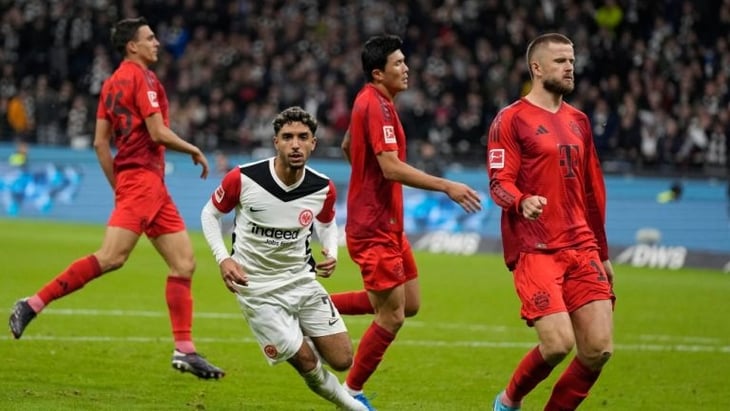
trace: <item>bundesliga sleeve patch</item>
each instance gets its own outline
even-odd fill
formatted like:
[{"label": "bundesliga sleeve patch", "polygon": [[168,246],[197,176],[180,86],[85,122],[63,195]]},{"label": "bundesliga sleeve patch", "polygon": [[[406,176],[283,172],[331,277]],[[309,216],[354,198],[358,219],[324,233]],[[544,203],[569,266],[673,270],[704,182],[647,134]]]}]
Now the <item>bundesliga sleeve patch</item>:
[{"label": "bundesliga sleeve patch", "polygon": [[395,128],[391,125],[387,126],[383,126],[383,130],[384,142],[387,144],[396,144],[396,138],[394,129]]},{"label": "bundesliga sleeve patch", "polygon": [[225,195],[225,191],[221,185],[219,185],[215,191],[214,195],[217,203],[221,203]]},{"label": "bundesliga sleeve patch", "polygon": [[503,169],[505,164],[505,160],[504,156],[505,152],[504,149],[491,149],[488,156],[489,164],[489,169]]},{"label": "bundesliga sleeve patch", "polygon": [[156,108],[159,107],[159,101],[158,103],[157,93],[154,91],[148,91],[147,93],[148,99],[151,105],[151,106]]}]

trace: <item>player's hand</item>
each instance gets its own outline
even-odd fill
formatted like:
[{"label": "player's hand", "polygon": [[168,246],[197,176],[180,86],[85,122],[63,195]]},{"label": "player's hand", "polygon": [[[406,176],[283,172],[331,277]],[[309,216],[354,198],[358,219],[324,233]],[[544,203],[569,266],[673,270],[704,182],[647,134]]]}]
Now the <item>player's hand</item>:
[{"label": "player's hand", "polygon": [[230,258],[227,258],[220,263],[220,272],[225,285],[231,292],[237,292],[236,286],[248,286],[248,276],[234,260]]},{"label": "player's hand", "polygon": [[544,206],[547,205],[547,199],[541,196],[533,195],[523,199],[520,205],[524,217],[530,220],[535,220],[540,217],[543,212]]},{"label": "player's hand", "polygon": [[200,177],[202,179],[206,179],[208,175],[209,168],[207,159],[203,153],[199,150],[191,155],[194,165],[201,165],[202,169]]},{"label": "player's hand", "polygon": [[471,213],[477,212],[481,210],[481,200],[476,190],[475,190],[464,184],[450,181],[448,186],[446,192],[450,199],[460,205],[466,212]]},{"label": "player's hand", "polygon": [[325,258],[325,260],[315,265],[317,271],[317,275],[326,278],[330,277],[333,273],[336,267],[337,261],[335,258],[329,255],[328,250],[322,250],[322,253]]},{"label": "player's hand", "polygon": [[614,283],[614,271],[610,260],[606,260],[602,262],[603,266],[605,272],[612,289],[613,289]]}]

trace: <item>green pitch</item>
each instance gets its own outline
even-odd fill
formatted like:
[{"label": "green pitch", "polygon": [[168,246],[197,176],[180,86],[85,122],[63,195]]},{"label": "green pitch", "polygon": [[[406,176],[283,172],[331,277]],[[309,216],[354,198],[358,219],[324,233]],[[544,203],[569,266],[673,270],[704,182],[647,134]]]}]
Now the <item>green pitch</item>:
[{"label": "green pitch", "polygon": [[[172,346],[164,297],[165,267],[147,240],[142,239],[124,268],[53,304],[30,325],[21,341],[13,340],[5,324],[14,300],[34,292],[75,259],[94,251],[100,244],[103,226],[0,219],[0,255],[2,282],[0,302],[4,332],[0,334],[0,410],[330,410],[334,407],[309,391],[290,365],[268,366],[248,330],[233,296],[224,288],[214,262],[200,233],[193,233],[198,264],[194,289],[196,315],[193,330],[198,349],[228,373],[221,381],[204,381],[172,369],[169,362]],[[409,319],[366,388],[379,410],[488,410],[495,394],[504,387],[515,365],[536,340],[534,334],[518,318],[518,302],[500,256],[462,256],[417,254],[423,294],[422,310],[417,317]],[[581,410],[730,410],[728,388],[730,369],[730,277],[717,272],[695,270],[665,271],[618,266],[616,288],[618,300],[615,318],[615,354]],[[361,279],[343,249],[337,273],[323,282],[331,292],[359,288]],[[524,401],[524,411],[540,410],[565,362]],[[371,317],[345,317],[356,343]]]}]

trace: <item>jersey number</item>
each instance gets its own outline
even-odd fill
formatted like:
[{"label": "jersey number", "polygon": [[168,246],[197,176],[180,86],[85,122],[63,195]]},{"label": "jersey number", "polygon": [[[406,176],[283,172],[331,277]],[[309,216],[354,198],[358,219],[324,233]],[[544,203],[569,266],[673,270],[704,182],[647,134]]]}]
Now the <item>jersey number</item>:
[{"label": "jersey number", "polygon": [[118,91],[112,96],[111,94],[107,95],[104,103],[107,110],[111,111],[118,120],[113,123],[113,133],[115,140],[122,145],[131,132],[132,128],[132,120],[131,111],[119,103],[123,95],[123,91]]}]

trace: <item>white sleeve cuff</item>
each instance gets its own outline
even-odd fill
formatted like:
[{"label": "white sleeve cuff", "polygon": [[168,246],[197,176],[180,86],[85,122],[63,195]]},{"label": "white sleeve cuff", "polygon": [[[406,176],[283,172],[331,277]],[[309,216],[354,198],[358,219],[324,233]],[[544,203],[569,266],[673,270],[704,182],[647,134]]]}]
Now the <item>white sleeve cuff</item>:
[{"label": "white sleeve cuff", "polygon": [[338,228],[335,220],[333,220],[329,223],[322,223],[315,219],[314,224],[315,231],[322,245],[322,247],[328,251],[328,256],[337,260],[338,256]]}]

